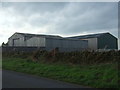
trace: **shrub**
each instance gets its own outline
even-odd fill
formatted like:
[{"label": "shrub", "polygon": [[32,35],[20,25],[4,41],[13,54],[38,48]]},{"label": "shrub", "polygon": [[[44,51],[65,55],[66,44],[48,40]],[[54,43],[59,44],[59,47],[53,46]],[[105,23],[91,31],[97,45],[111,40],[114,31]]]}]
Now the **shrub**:
[{"label": "shrub", "polygon": [[59,50],[55,49],[51,51],[39,50],[39,49],[33,52],[17,52],[19,51],[13,52],[15,51],[11,52],[5,52],[3,53],[3,57],[16,57],[27,58],[32,60],[36,62],[37,61],[53,62],[60,62],[74,64],[92,64],[107,63],[118,62],[119,59],[120,61],[120,51],[114,51],[114,50],[107,52],[99,52],[91,51],[93,52],[87,51],[83,51],[77,52],[79,51],[73,52],[59,52]]}]

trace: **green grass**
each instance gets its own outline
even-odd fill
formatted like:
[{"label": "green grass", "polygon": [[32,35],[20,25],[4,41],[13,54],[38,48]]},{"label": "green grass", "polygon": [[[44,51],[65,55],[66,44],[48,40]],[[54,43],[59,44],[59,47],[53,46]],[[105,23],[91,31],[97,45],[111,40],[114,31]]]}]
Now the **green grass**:
[{"label": "green grass", "polygon": [[117,88],[118,86],[118,76],[117,63],[113,63],[93,65],[83,65],[85,66],[79,65],[72,65],[57,63],[48,63],[38,62],[40,63],[32,62],[33,61],[17,58],[3,58],[3,63],[2,61],[3,69],[11,70],[15,71],[20,72],[31,74],[43,77],[47,77],[50,78],[67,82],[78,84],[85,86],[88,86],[98,88]]}]

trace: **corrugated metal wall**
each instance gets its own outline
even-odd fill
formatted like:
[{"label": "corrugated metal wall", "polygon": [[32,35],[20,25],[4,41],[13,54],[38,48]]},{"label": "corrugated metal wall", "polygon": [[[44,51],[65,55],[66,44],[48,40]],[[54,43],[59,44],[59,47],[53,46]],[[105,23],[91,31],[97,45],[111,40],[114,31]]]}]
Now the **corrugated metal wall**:
[{"label": "corrugated metal wall", "polygon": [[9,37],[8,45],[11,46],[25,46],[24,39],[25,38],[21,35],[19,34],[14,34],[10,39]]},{"label": "corrugated metal wall", "polygon": [[35,46],[40,47],[45,47],[45,38],[43,37],[35,37],[28,39],[26,42],[26,46],[32,46],[37,47]]},{"label": "corrugated metal wall", "polygon": [[117,45],[118,41],[117,43],[117,38],[116,38],[110,34],[104,34],[106,35],[102,35],[102,36],[98,38],[98,49],[118,49],[118,43]]},{"label": "corrugated metal wall", "polygon": [[50,50],[55,48],[58,47],[60,51],[78,51],[88,48],[88,42],[87,41],[77,40],[63,39],[47,38],[46,39],[46,46],[47,50]]},{"label": "corrugated metal wall", "polygon": [[98,47],[97,42],[97,38],[89,38],[88,41],[88,48],[93,50],[97,50]]},{"label": "corrugated metal wall", "polygon": [[118,50],[120,50],[120,38],[118,38]]},{"label": "corrugated metal wall", "polygon": [[14,46],[20,46],[35,47],[45,47],[47,51],[48,50],[51,50],[57,47],[58,47],[60,51],[78,51],[88,48],[88,41],[86,41],[75,39],[58,38],[52,37],[32,37],[29,39],[25,40],[24,36],[18,34],[14,34],[9,40],[9,46],[13,46],[14,43]]}]

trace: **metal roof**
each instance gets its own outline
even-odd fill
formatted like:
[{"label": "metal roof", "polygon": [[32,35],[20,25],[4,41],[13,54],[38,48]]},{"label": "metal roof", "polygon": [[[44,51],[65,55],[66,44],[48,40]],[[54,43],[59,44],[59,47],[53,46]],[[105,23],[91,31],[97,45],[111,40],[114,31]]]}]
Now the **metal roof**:
[{"label": "metal roof", "polygon": [[[62,39],[67,40],[80,40],[76,38],[65,38],[60,36],[54,35],[48,35],[38,34],[34,34],[24,33],[20,33],[16,32],[15,34],[20,34],[25,37],[29,37],[24,39],[27,40],[33,37],[44,37],[48,38],[59,39],[64,40]],[[85,41],[84,39],[83,41]]]},{"label": "metal roof", "polygon": [[68,37],[66,38],[71,38],[82,39],[93,38],[97,38],[105,34],[111,34],[107,32],[108,33],[104,33],[92,34],[87,35],[77,36]]},{"label": "metal roof", "polygon": [[34,36],[39,37],[50,37],[53,38],[51,37],[56,38],[63,38],[61,36],[55,35],[48,35],[38,34],[34,34],[24,33],[20,33],[16,32],[15,34],[20,34],[24,36],[25,37],[36,37]]}]

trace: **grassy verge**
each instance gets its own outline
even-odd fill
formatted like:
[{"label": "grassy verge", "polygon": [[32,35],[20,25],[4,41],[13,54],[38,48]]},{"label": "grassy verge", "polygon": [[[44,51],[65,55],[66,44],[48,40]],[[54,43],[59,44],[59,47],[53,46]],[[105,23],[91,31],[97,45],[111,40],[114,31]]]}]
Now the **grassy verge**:
[{"label": "grassy verge", "polygon": [[36,75],[44,77],[46,77],[63,81],[78,84],[92,87],[99,88],[114,88],[118,87],[118,76],[117,63],[111,63],[113,64],[107,63],[109,64],[90,65],[91,66],[87,65],[86,66],[74,65],[74,66],[72,65],[56,63],[44,63],[40,62],[38,63],[23,59],[17,58],[4,58],[3,61],[2,66],[3,64],[3,69],[11,70],[26,73]]}]

